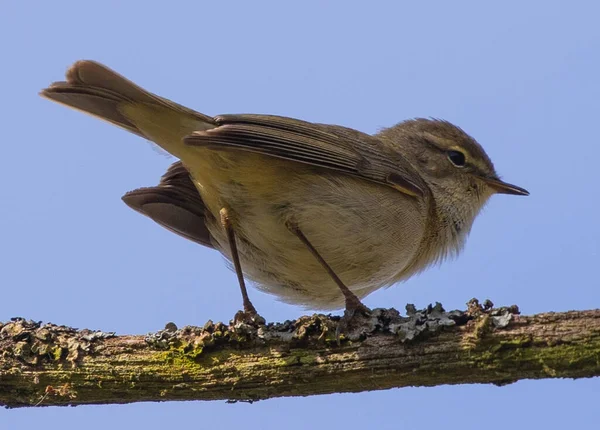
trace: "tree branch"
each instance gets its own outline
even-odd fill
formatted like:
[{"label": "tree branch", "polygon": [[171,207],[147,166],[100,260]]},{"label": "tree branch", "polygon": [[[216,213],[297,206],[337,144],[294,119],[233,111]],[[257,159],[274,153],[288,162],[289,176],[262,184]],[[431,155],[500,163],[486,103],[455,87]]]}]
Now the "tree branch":
[{"label": "tree branch", "polygon": [[388,389],[395,387],[477,383],[507,384],[522,379],[600,376],[600,310],[520,316],[516,307],[493,309],[490,303],[482,305],[472,300],[467,311],[446,312],[438,305],[419,311],[407,305],[408,317],[400,317],[397,311],[378,309],[369,317],[365,317],[338,339],[335,335],[339,318],[317,315],[277,324],[263,325],[260,320],[244,322],[240,315],[229,325],[208,323],[202,328],[189,326],[179,330],[170,323],[165,330],[146,336],[116,336],[111,333],[83,330],[17,319],[0,324],[0,405],[11,407],[119,403],[178,400],[212,400],[253,401],[267,398]]}]

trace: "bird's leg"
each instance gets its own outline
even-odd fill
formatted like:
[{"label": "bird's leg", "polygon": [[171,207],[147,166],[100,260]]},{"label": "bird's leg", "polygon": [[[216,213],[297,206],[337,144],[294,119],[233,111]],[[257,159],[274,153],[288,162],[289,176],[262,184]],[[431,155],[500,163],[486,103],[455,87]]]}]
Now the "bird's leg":
[{"label": "bird's leg", "polygon": [[221,208],[220,213],[221,223],[226,233],[234,266],[237,276],[243,300],[243,308],[245,314],[252,317],[258,315],[255,308],[249,299],[242,271],[236,241],[235,234],[227,208]]},{"label": "bird's leg", "polygon": [[360,300],[342,281],[328,264],[314,247],[295,223],[288,221],[285,226],[295,235],[296,235],[327,272],[340,289],[345,299],[345,314],[341,326],[347,326],[349,321],[351,321],[355,315],[357,311],[364,314],[370,313],[370,309],[365,306]]}]

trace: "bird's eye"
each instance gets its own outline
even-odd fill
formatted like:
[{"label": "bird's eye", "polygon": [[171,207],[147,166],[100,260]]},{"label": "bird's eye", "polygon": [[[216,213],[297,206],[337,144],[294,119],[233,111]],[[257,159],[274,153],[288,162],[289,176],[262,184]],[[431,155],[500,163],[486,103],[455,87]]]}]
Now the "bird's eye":
[{"label": "bird's eye", "polygon": [[451,150],[447,152],[448,159],[453,163],[451,164],[455,165],[457,167],[464,167],[466,163],[466,161],[464,153],[455,150]]}]

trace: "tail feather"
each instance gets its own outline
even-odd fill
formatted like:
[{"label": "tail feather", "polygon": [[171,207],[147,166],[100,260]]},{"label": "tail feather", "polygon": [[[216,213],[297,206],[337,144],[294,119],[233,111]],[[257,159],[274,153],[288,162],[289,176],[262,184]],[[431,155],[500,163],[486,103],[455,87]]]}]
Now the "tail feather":
[{"label": "tail feather", "polygon": [[142,137],[146,137],[142,132],[119,111],[119,104],[123,100],[110,98],[108,93],[97,94],[93,88],[89,88],[78,86],[64,82],[57,82],[40,93],[43,97],[83,112],[90,114],[127,130]]},{"label": "tail feather", "polygon": [[[55,82],[39,93],[43,97],[99,118],[153,141],[167,151],[185,161],[197,156],[193,149],[188,148],[183,142],[183,137],[195,131],[207,130],[216,126],[215,119],[158,96],[147,91],[102,64],[92,61],[83,60],[75,63],[68,69],[65,81]],[[211,217],[183,162],[177,162],[170,167],[157,186],[141,188],[127,193],[123,196],[123,201],[133,209],[147,216],[164,227],[190,240],[209,247],[213,247],[213,240],[206,225],[207,219]]]},{"label": "tail feather", "polygon": [[[92,115],[116,125],[136,134],[154,140],[152,136],[139,127],[139,119],[132,115],[132,108],[154,107],[151,112],[172,112],[171,117],[180,117],[184,128],[192,128],[192,130],[181,130],[189,133],[195,129],[204,130],[214,127],[215,123],[213,118],[151,93],[145,90],[119,74],[99,63],[87,60],[81,60],[73,64],[66,73],[66,81],[56,82],[40,92],[41,96],[56,102]],[[156,118],[148,118],[148,122],[161,122]],[[150,112],[146,109],[144,113]]]}]

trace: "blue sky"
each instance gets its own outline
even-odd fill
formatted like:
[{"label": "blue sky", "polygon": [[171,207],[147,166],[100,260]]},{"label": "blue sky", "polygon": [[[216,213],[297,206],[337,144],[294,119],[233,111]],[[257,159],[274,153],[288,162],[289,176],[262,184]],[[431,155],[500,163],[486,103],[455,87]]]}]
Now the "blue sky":
[{"label": "blue sky", "polygon": [[[478,1],[298,2],[125,2],[104,0],[101,5],[76,1],[2,2],[0,17],[2,152],[0,163],[0,286],[0,321],[19,316],[73,326],[140,334],[162,328],[167,320],[182,325],[229,319],[241,304],[236,280],[217,253],[183,240],[126,207],[119,198],[127,190],[154,184],[173,160],[134,135],[37,97],[37,92],[52,81],[61,79],[68,64],[83,58],[102,61],[150,90],[206,113],[268,113],[348,126],[370,133],[410,117],[429,116],[444,118],[461,126],[484,146],[503,178],[530,190],[531,197],[494,196],[477,220],[463,255],[406,282],[367,297],[367,306],[403,308],[407,302],[422,306],[439,300],[447,308],[462,308],[471,297],[489,298],[499,305],[518,304],[525,314],[600,307],[600,239],[598,175],[600,148],[597,129],[600,100],[600,3],[589,1],[482,2]],[[148,429],[182,426],[236,428],[413,428],[446,424],[468,428],[556,428],[583,426],[600,418],[597,403],[600,379],[524,381],[508,386],[447,386],[264,401],[252,405],[197,402],[12,410],[0,410],[0,429],[26,428],[97,429],[138,427]],[[251,289],[251,299],[268,321],[295,318],[304,312]]]}]

